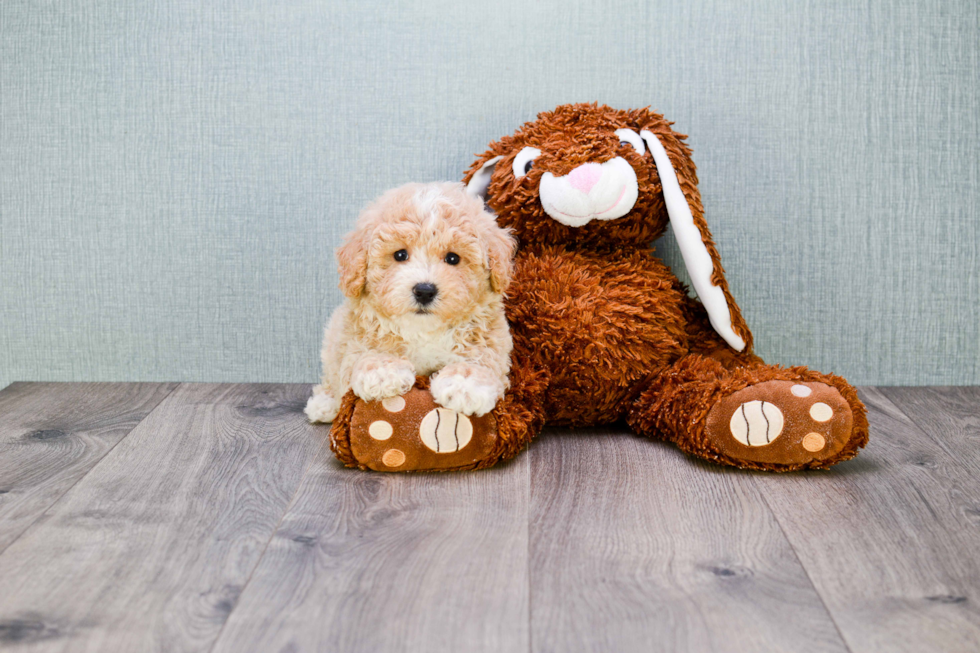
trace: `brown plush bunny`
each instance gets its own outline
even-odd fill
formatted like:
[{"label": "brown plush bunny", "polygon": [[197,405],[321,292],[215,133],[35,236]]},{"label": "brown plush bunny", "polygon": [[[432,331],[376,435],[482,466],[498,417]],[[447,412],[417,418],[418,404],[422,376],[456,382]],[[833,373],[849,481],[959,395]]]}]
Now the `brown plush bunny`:
[{"label": "brown plush bunny", "polygon": [[[510,228],[520,241],[506,307],[514,343],[509,391],[492,413],[475,421],[434,405],[422,378],[406,397],[408,408],[396,415],[377,404],[346,396],[331,435],[333,449],[346,464],[387,471],[480,468],[517,454],[546,424],[574,426],[609,424],[624,418],[637,433],[670,441],[692,455],[737,467],[781,471],[826,467],[854,456],[869,439],[865,408],[845,379],[800,367],[784,368],[768,365],[752,353],[752,336],[729,289],[705,219],[690,149],[662,116],[647,110],[619,110],[593,104],[563,105],[490,145],[464,176],[470,191],[483,197],[501,225]],[[671,224],[699,300],[689,298],[685,288],[649,247]],[[379,420],[391,423],[394,435],[384,443],[372,441],[369,427]],[[461,441],[466,444],[437,452],[425,443]],[[396,450],[398,466],[384,464],[383,455]]]}]

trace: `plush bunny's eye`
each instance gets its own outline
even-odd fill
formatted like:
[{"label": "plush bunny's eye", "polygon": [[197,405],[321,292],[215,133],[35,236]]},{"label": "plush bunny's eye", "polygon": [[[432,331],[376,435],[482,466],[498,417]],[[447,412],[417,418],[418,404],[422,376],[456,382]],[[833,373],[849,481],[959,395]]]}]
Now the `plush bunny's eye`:
[{"label": "plush bunny's eye", "polygon": [[404,249],[400,249],[395,252],[393,256],[394,260],[398,262],[405,262],[408,258],[408,252]]},{"label": "plush bunny's eye", "polygon": [[630,145],[635,149],[638,154],[642,156],[645,152],[645,148],[643,140],[637,133],[629,129],[616,129],[615,134],[620,140],[620,146]]},{"label": "plush bunny's eye", "polygon": [[513,171],[515,178],[519,179],[523,177],[530,171],[533,166],[533,161],[542,153],[539,149],[532,147],[524,147],[515,158],[513,164]]}]

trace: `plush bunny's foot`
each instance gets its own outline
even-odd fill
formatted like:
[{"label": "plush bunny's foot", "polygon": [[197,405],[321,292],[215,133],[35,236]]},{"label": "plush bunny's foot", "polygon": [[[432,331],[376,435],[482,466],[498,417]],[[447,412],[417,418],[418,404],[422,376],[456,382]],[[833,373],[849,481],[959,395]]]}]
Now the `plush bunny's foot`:
[{"label": "plush bunny's foot", "polygon": [[834,387],[823,383],[774,380],[751,385],[721,400],[708,412],[704,435],[709,447],[732,460],[798,468],[823,466],[821,462],[834,458],[845,446],[853,433],[853,416],[849,404]]},{"label": "plush bunny's foot", "polygon": [[424,471],[466,469],[474,467],[490,455],[494,448],[497,437],[496,421],[492,414],[467,416],[436,404],[428,390],[414,388],[403,395],[376,401],[357,400],[350,419],[349,436],[350,453],[358,466],[378,471]]}]

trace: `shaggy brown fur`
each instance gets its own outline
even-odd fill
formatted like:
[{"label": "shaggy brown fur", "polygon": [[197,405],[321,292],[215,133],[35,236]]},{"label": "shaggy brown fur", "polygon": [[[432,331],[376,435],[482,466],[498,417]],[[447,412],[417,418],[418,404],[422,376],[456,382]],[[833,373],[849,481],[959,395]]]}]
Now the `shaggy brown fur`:
[{"label": "shaggy brown fur", "polygon": [[[607,424],[624,419],[637,433],[673,442],[690,455],[737,467],[778,471],[826,467],[854,456],[867,441],[868,427],[864,407],[846,380],[800,367],[784,368],[767,365],[751,352],[751,333],[732,297],[704,216],[690,149],[664,118],[645,109],[624,111],[598,105],[580,104],[559,107],[489,146],[464,176],[467,183],[490,160],[499,155],[485,197],[501,226],[509,227],[520,242],[506,307],[514,343],[510,390],[493,412],[500,436],[493,454],[473,466],[482,468],[518,454],[546,423],[571,426]],[[649,151],[641,155],[613,133],[622,128],[654,132],[668,154],[714,267],[711,280],[725,292],[733,329],[747,344],[741,353],[731,348],[715,333],[700,302],[689,297],[684,286],[650,249],[651,242],[664,233],[669,221],[659,174]],[[619,219],[593,220],[579,227],[563,225],[544,211],[538,189],[545,172],[561,178],[586,162],[601,163],[616,157],[624,157],[636,173],[639,194],[631,210]],[[729,414],[716,416],[724,428],[707,429],[709,413],[725,398],[741,390],[750,399],[773,403],[800,401],[802,383],[834,397],[845,414],[804,424],[788,421],[776,445],[751,448],[737,444],[727,426]],[[356,464],[344,443],[353,401],[349,396],[334,427],[334,449],[345,463]],[[512,169],[515,156],[528,145],[542,151],[525,177],[516,178]],[[828,446],[813,454],[798,445],[806,431],[819,429]]]}]

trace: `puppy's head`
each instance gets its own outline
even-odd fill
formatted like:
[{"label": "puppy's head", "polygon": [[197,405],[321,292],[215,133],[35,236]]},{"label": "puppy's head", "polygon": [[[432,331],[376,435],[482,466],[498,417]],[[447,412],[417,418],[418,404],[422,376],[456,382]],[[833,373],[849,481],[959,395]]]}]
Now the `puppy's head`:
[{"label": "puppy's head", "polygon": [[361,299],[389,318],[408,316],[412,319],[453,321],[503,293],[510,280],[515,242],[507,231],[497,226],[493,216],[485,210],[482,201],[467,194],[461,183],[410,184],[388,191],[363,211],[354,230],[337,253],[340,270],[340,285],[346,296]]}]

